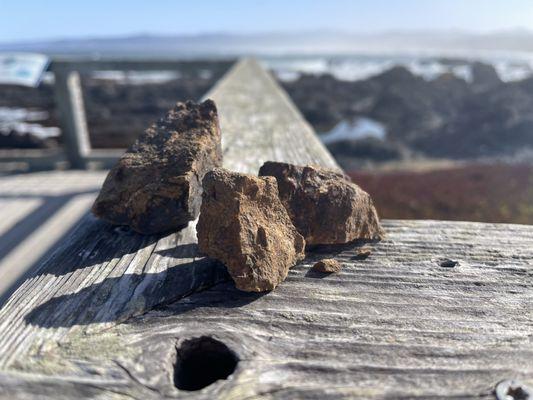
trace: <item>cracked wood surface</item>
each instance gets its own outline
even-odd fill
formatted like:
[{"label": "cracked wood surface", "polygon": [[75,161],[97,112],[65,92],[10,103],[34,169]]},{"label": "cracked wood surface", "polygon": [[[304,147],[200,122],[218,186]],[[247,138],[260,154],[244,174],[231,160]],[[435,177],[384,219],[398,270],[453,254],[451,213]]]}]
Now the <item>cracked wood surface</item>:
[{"label": "cracked wood surface", "polygon": [[[196,274],[183,275],[182,266],[160,266],[176,277],[151,295],[164,303],[143,314],[123,320],[106,320],[104,310],[120,306],[120,280],[100,279],[86,290],[79,290],[44,302],[38,301],[22,318],[41,339],[0,373],[2,395],[10,398],[38,394],[45,398],[70,398],[75,397],[151,399],[176,397],[206,399],[277,398],[493,398],[493,387],[503,379],[519,379],[526,384],[533,385],[533,267],[533,226],[434,221],[383,221],[388,238],[372,246],[372,254],[362,261],[358,255],[358,245],[349,245],[337,250],[324,249],[311,252],[307,259],[290,270],[288,279],[274,291],[264,295],[239,292],[227,281],[173,302],[165,302],[162,296]],[[241,358],[236,371],[228,380],[219,381],[198,392],[179,392],[173,385],[172,374],[177,347],[183,340],[204,336],[216,338],[231,348]],[[345,266],[340,274],[327,276],[309,271],[314,262],[322,257],[334,257]],[[115,262],[115,269],[120,265],[139,265],[128,255]],[[441,267],[445,257],[460,262],[453,268]],[[146,238],[145,249],[155,245]]]},{"label": "cracked wood surface", "polygon": [[[88,216],[70,238],[12,295],[0,312],[0,396],[7,398],[121,398],[152,399],[168,397],[213,399],[272,398],[493,398],[492,390],[500,380],[514,378],[533,386],[533,226],[432,221],[384,221],[387,239],[372,246],[372,254],[364,261],[357,256],[357,245],[317,250],[290,271],[288,279],[272,292],[261,295],[235,291],[222,266],[197,255],[194,223],[180,233],[164,236],[143,236],[106,225]],[[337,166],[275,82],[252,60],[237,64],[209,95],[219,104],[226,168],[256,173],[264,159]],[[183,340],[207,335],[223,342],[240,357],[236,372],[228,379],[217,382],[200,391],[188,392],[176,390],[172,379],[177,347]],[[316,259],[336,257],[345,266],[339,275],[325,276],[308,271]],[[455,268],[444,268],[439,264],[446,257],[460,262]]]}]

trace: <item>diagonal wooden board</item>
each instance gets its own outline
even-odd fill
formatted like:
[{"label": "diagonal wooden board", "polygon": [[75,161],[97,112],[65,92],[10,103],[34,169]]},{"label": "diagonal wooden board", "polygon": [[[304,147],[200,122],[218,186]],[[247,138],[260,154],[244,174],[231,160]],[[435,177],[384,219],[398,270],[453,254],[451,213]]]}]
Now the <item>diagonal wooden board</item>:
[{"label": "diagonal wooden board", "polygon": [[[368,260],[357,258],[357,245],[311,253],[274,292],[261,295],[239,292],[229,283],[222,267],[196,256],[194,226],[166,237],[144,237],[88,219],[62,248],[14,293],[0,313],[0,394],[7,398],[192,398],[415,398],[493,398],[493,388],[500,380],[514,378],[533,386],[533,226],[432,221],[385,221],[387,239],[375,245]],[[255,172],[263,160],[270,159],[335,166],[332,159],[274,81],[252,60],[238,63],[209,95],[219,103],[224,140],[225,163],[232,169]],[[235,374],[198,392],[181,392],[172,384],[177,347],[183,340],[203,336],[221,340],[240,356]],[[317,258],[336,257],[345,265],[339,276],[315,275],[308,269]],[[443,257],[460,261],[454,269],[440,266]],[[248,159],[242,152],[256,152],[258,146],[264,149]]]},{"label": "diagonal wooden board", "polygon": [[[6,367],[27,352],[30,346],[36,346],[62,337],[69,333],[66,329],[43,330],[34,324],[28,324],[25,316],[37,307],[59,298],[65,301],[55,301],[48,314],[40,316],[51,324],[60,324],[64,321],[93,322],[115,322],[143,312],[162,302],[173,300],[227,278],[222,267],[214,268],[212,263],[196,256],[196,236],[194,224],[178,233],[162,237],[137,235],[123,229],[111,227],[88,216],[69,240],[64,242],[50,259],[12,295],[0,312],[0,366]],[[205,98],[213,98],[218,105],[223,133],[224,167],[256,174],[263,161],[257,154],[262,154],[263,158],[304,164],[311,163],[337,167],[335,161],[323,146],[310,127],[269,74],[256,62],[248,59],[238,62]],[[77,300],[67,297],[77,292]],[[254,151],[253,157],[245,154]]]},{"label": "diagonal wooden board", "polygon": [[0,307],[9,296],[11,291],[29,274],[34,267],[39,265],[55,247],[57,243],[60,243],[87,213],[105,177],[105,173],[101,171],[45,171],[0,176]]}]

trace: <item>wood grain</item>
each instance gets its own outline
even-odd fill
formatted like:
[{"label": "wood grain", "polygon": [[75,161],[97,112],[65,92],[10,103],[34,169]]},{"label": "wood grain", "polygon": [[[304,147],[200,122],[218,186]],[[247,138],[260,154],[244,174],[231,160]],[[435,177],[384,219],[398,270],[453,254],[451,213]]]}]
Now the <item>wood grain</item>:
[{"label": "wood grain", "polygon": [[[280,399],[323,398],[492,398],[495,385],[503,379],[517,379],[533,387],[533,226],[432,221],[385,221],[386,240],[371,244],[372,254],[364,261],[357,256],[358,244],[316,250],[290,271],[288,279],[273,292],[261,295],[236,291],[221,265],[196,255],[194,223],[182,232],[162,237],[142,236],[87,218],[67,242],[13,294],[0,313],[0,395],[6,398],[109,398],[146,399],[169,398],[226,399],[271,398]],[[332,159],[274,81],[252,60],[239,63],[208,96],[215,99],[220,107],[226,167],[255,173],[264,159],[336,166]],[[196,392],[179,391],[172,382],[178,349],[185,340],[207,336],[225,343],[240,359],[235,374]],[[319,275],[308,270],[317,259],[336,257],[345,266],[339,275]],[[445,258],[460,262],[453,269],[440,266]]]},{"label": "wood grain", "polygon": [[0,176],[0,304],[1,306],[11,293],[31,270],[39,264],[57,244],[69,235],[70,230],[76,227],[88,211],[103,181],[105,173],[98,171],[50,171],[35,173]]},{"label": "wood grain", "polygon": [[[387,239],[372,246],[372,254],[365,260],[358,259],[356,244],[337,249],[318,249],[290,271],[288,279],[273,292],[262,295],[239,292],[227,282],[117,323],[97,317],[107,282],[114,287],[117,283],[109,280],[96,285],[100,294],[87,303],[87,294],[82,291],[42,303],[24,315],[24,322],[34,329],[45,329],[51,333],[46,342],[31,349],[0,376],[5,394],[37,392],[66,393],[65,397],[106,395],[129,398],[183,397],[188,398],[277,398],[492,398],[495,385],[503,379],[519,379],[525,384],[533,384],[533,267],[533,227],[526,226],[432,221],[385,221]],[[180,392],[173,386],[172,373],[177,348],[184,340],[204,336],[215,338],[230,347],[240,358],[237,370],[228,380],[220,381],[198,392]],[[313,262],[322,257],[335,257],[345,266],[339,275],[322,275],[309,271]],[[66,319],[55,315],[67,304],[82,305],[85,311],[73,313]],[[460,262],[455,268],[443,268],[440,261],[447,258]],[[62,330],[64,335],[52,336]]]},{"label": "wood grain", "polygon": [[[62,326],[70,321],[85,325],[94,322],[115,322],[143,312],[162,302],[173,300],[227,278],[223,269],[211,260],[206,260],[196,255],[196,236],[194,223],[181,232],[163,237],[148,237],[134,234],[126,230],[109,226],[87,216],[80,224],[80,228],[56,250],[55,254],[39,268],[35,275],[26,280],[10,298],[0,312],[0,366],[7,367],[27,352],[30,347],[44,345],[68,334],[68,329],[44,329],[35,324],[28,324],[25,316],[41,305],[54,303],[40,316],[50,326]],[[256,173],[261,164],[257,159],[251,161],[242,156],[243,147],[232,149],[232,144],[249,141],[257,148],[257,152],[282,160],[305,164],[311,162],[336,167],[335,162],[294,107],[289,104],[286,94],[254,60],[243,60],[236,65],[206,97],[215,98],[221,113],[221,127],[224,133],[224,165],[230,169]],[[307,142],[304,146],[286,147],[286,154],[276,148],[284,141],[295,142],[290,136],[302,131],[301,140]],[[238,98],[239,108],[233,107]],[[265,136],[276,140],[264,140]]]},{"label": "wood grain", "polygon": [[314,164],[335,168],[339,168],[335,160],[320,141],[312,128],[305,120],[296,107],[272,77],[254,59],[244,59],[228,72],[227,76],[216,84],[214,88],[203,98],[211,98],[216,102],[220,116],[225,167],[235,171],[256,174],[265,161],[282,161],[300,164]]}]

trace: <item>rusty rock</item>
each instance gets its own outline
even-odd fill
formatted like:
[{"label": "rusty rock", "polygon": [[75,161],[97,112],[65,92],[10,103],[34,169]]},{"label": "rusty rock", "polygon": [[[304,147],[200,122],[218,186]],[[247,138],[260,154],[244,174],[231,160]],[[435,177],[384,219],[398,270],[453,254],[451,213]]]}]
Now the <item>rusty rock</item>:
[{"label": "rusty rock", "polygon": [[298,231],[303,235],[308,245],[347,243],[357,239],[382,239],[384,232],[380,225],[376,210],[369,195],[358,186],[350,181],[348,176],[333,170],[311,166],[297,166],[286,163],[268,161],[260,168],[259,176],[274,176],[278,183],[280,197]]},{"label": "rusty rock", "polygon": [[259,292],[271,290],[286,278],[289,268],[304,257],[305,242],[292,223],[288,214],[279,198],[276,180],[272,177],[259,178],[254,176],[227,171],[220,167],[205,175],[203,182],[204,193],[200,216],[197,226],[198,244],[201,252],[224,263],[239,290]]},{"label": "rusty rock", "polygon": [[372,252],[371,248],[370,248],[366,246],[356,249],[356,254],[355,259],[360,260],[364,260],[370,256]]},{"label": "rusty rock", "polygon": [[198,216],[201,204],[202,180],[205,173],[220,165],[222,160],[221,138],[216,106],[213,101],[207,100],[200,104],[189,101],[185,103],[177,103],[175,107],[167,112],[166,116],[145,131],[120,159],[109,173],[92,209],[95,215],[113,224],[129,226],[139,233],[152,234],[181,229]]},{"label": "rusty rock", "polygon": [[322,259],[313,265],[312,269],[315,271],[323,273],[337,273],[341,271],[342,266],[337,260],[333,259]]}]

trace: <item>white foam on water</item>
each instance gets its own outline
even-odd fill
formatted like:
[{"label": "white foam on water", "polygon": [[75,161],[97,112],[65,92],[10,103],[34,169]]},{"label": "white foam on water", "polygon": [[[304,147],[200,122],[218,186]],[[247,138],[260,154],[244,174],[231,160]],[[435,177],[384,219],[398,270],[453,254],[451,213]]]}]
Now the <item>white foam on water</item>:
[{"label": "white foam on water", "polygon": [[164,83],[181,78],[182,74],[178,71],[130,71],[108,70],[102,71],[95,71],[90,74],[93,79],[104,80],[109,80],[120,84],[129,85],[134,85],[155,84]]},{"label": "white foam on water", "polygon": [[41,121],[46,119],[49,117],[49,113],[46,111],[36,110],[30,110],[23,108],[0,107],[0,121],[5,122],[28,121]]},{"label": "white foam on water", "polygon": [[8,134],[12,131],[22,135],[29,134],[41,139],[45,139],[55,137],[59,137],[62,131],[57,127],[45,127],[39,124],[30,123],[22,122],[18,122],[6,123],[0,122],[0,134]]},{"label": "white foam on water", "polygon": [[343,140],[355,140],[367,138],[376,138],[382,140],[386,140],[386,129],[384,125],[377,121],[366,117],[360,117],[350,121],[340,121],[332,130],[327,133],[320,135],[320,137],[323,143],[330,143]]},{"label": "white foam on water", "polygon": [[[470,83],[472,76],[472,72],[469,64],[470,60],[448,62],[439,58],[430,58],[407,56],[353,56],[348,55],[331,57],[321,56],[307,56],[265,57],[261,60],[267,68],[272,69],[278,78],[283,81],[294,81],[303,74],[319,75],[324,74],[330,74],[339,80],[354,81],[366,79],[379,74],[395,66],[403,66],[414,74],[422,77],[427,80],[433,80],[445,73],[450,73]],[[533,59],[526,57],[522,59],[508,58],[481,59],[479,60],[493,65],[502,81],[513,81],[523,79],[533,75]]]},{"label": "white foam on water", "polygon": [[30,110],[23,108],[0,107],[0,134],[6,135],[14,131],[20,134],[29,134],[42,139],[60,136],[61,130],[57,127],[46,127],[34,122],[46,120],[49,116],[49,112],[38,110]]}]

